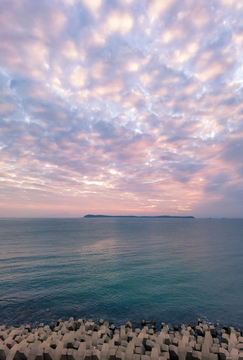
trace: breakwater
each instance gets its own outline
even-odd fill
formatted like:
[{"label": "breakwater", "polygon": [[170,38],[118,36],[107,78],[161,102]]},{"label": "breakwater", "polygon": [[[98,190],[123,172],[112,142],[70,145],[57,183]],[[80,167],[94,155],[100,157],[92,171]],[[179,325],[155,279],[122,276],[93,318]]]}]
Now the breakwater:
[{"label": "breakwater", "polygon": [[243,360],[243,335],[240,329],[224,326],[219,330],[212,325],[204,324],[199,318],[197,326],[192,325],[170,326],[162,322],[160,331],[156,331],[155,323],[151,322],[149,326],[145,321],[141,322],[142,328],[134,328],[130,321],[116,329],[115,325],[101,319],[98,325],[91,320],[86,322],[82,319],[75,321],[73,317],[66,321],[59,320],[49,325],[40,324],[37,328],[32,328],[28,325],[16,328],[12,327],[8,328],[4,325],[0,326],[0,360],[151,360]]}]

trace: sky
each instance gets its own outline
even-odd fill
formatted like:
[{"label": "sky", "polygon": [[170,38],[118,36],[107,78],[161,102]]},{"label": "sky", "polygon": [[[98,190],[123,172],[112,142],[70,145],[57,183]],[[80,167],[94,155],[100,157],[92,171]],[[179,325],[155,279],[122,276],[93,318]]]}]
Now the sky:
[{"label": "sky", "polygon": [[243,1],[235,0],[41,0],[0,0],[0,217],[81,217],[88,214],[131,215],[174,215],[202,217],[243,217]]}]

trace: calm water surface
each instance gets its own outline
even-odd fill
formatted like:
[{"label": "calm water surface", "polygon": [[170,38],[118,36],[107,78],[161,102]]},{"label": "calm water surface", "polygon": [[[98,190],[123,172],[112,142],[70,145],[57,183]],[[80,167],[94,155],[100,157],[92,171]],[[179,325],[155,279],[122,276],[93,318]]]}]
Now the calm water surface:
[{"label": "calm water surface", "polygon": [[82,219],[0,219],[0,324],[15,325],[43,322],[49,323],[60,318],[64,320],[72,316],[79,318],[92,318],[96,321],[101,318],[112,321],[118,326],[130,319],[136,324],[143,319],[176,324],[196,322],[198,317],[202,317],[205,321],[236,326],[243,328],[243,219],[178,219],[86,218]]}]

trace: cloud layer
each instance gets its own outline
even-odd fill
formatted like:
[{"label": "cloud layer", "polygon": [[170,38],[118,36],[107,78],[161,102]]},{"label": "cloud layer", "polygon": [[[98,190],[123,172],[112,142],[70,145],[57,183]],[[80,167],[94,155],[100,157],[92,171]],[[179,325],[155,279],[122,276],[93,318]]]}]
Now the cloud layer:
[{"label": "cloud layer", "polygon": [[236,0],[199,1],[185,0],[116,0],[54,0],[50,1],[14,0],[1,2],[0,7],[0,130],[0,216],[81,216],[88,213],[131,214],[156,214],[243,217],[243,3]]}]

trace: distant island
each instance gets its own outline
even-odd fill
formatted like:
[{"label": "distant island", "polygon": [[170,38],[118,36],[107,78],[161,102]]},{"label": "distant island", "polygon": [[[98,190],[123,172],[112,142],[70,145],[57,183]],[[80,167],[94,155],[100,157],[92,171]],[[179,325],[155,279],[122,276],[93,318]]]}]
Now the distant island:
[{"label": "distant island", "polygon": [[195,219],[195,217],[193,216],[171,216],[167,215],[153,216],[143,216],[123,215],[125,216],[119,215],[99,215],[87,214],[89,215],[85,215],[84,218],[105,218],[109,217],[118,218],[191,218]]}]

